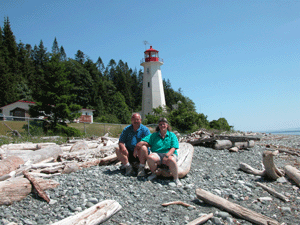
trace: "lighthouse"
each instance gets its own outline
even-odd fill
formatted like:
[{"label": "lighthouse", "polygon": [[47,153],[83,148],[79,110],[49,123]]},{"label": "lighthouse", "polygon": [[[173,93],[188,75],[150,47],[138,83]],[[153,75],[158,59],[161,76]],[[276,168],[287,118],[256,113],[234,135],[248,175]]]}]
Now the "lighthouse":
[{"label": "lighthouse", "polygon": [[164,108],[166,104],[165,99],[163,84],[161,71],[160,66],[163,65],[163,60],[159,56],[158,51],[154,49],[150,45],[150,48],[144,52],[144,57],[141,61],[140,65],[144,67],[143,80],[142,106],[142,118],[145,119],[147,115],[152,113],[153,108],[156,108],[160,106]]}]

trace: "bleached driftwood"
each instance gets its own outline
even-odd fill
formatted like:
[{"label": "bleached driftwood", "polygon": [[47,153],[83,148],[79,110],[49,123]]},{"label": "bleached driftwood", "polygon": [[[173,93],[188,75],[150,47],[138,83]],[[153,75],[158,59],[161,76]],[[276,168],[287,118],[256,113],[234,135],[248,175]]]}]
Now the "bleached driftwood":
[{"label": "bleached driftwood", "polygon": [[82,150],[84,151],[88,149],[89,149],[88,146],[87,142],[85,141],[81,141],[77,142],[71,147],[70,152],[74,152]]},{"label": "bleached driftwood", "polygon": [[200,188],[199,187],[196,191],[197,198],[222,210],[224,210],[234,215],[251,222],[256,224],[267,225],[279,225],[279,222],[273,219],[266,216],[253,211],[231,202],[225,199],[215,195],[211,193]]},{"label": "bleached driftwood", "polygon": [[47,173],[33,172],[29,172],[30,174],[31,175],[36,178],[50,178],[56,176],[63,174],[59,172],[58,173],[46,174]]},{"label": "bleached driftwood", "polygon": [[99,165],[107,165],[112,163],[118,161],[118,159],[116,153],[113,153],[113,154],[103,158],[100,160]]},{"label": "bleached driftwood", "polygon": [[53,167],[59,166],[63,166],[64,163],[62,162],[54,162],[52,163],[39,163],[31,164],[30,167],[32,169],[41,169]]},{"label": "bleached driftwood", "polygon": [[284,175],[284,172],[280,170],[276,167],[274,163],[273,156],[275,156],[280,152],[276,151],[264,151],[263,154],[263,163],[265,168],[266,174],[266,176],[272,179],[276,180]]},{"label": "bleached driftwood", "polygon": [[79,167],[78,163],[72,162],[74,163],[67,164],[64,168],[62,173],[65,174],[69,174],[73,172],[75,172],[79,170],[80,170],[80,165]]},{"label": "bleached driftwood", "polygon": [[204,215],[188,223],[187,225],[197,225],[205,223],[206,221],[213,217],[213,213],[211,213],[207,215]]},{"label": "bleached driftwood", "polygon": [[261,171],[259,170],[257,170],[248,165],[244,163],[240,163],[240,169],[244,171],[245,172],[261,176],[265,176],[270,179],[275,180],[276,180],[284,175],[284,172],[280,170],[276,167],[274,163],[273,156],[276,156],[278,153],[278,151],[273,151],[275,152],[269,151],[264,151],[263,154],[263,164],[265,169]]},{"label": "bleached driftwood", "polygon": [[17,156],[23,159],[25,163],[26,162],[29,161],[32,163],[37,163],[41,161],[49,158],[52,157],[56,159],[61,153],[62,155],[62,151],[59,145],[50,145],[46,147],[35,151],[29,150],[17,150],[7,151],[3,154],[5,154],[5,157],[12,156]]},{"label": "bleached driftwood", "polygon": [[265,175],[265,171],[259,170],[253,168],[249,165],[245,163],[239,163],[241,164],[239,166],[241,170],[247,173],[256,175],[260,176],[264,176]]},{"label": "bleached driftwood", "polygon": [[50,199],[40,186],[37,180],[26,171],[23,171],[24,176],[29,180],[34,188],[37,192],[39,196],[49,203],[50,201]]},{"label": "bleached driftwood", "polygon": [[239,148],[237,147],[233,147],[229,148],[229,151],[232,152],[238,152],[239,150]]},{"label": "bleached driftwood", "polygon": [[286,202],[290,201],[289,200],[287,197],[282,194],[281,194],[277,192],[273,189],[259,182],[257,182],[258,185],[267,191],[274,196]]},{"label": "bleached driftwood", "polygon": [[51,167],[47,167],[40,170],[40,173],[52,174],[57,173],[62,173],[63,169],[65,166],[66,165],[57,165],[59,166]]},{"label": "bleached driftwood", "polygon": [[99,165],[101,159],[95,159],[87,161],[80,163],[79,162],[79,167],[82,168],[87,168],[93,166]]},{"label": "bleached driftwood", "polygon": [[231,146],[232,148],[232,142],[229,140],[215,140],[213,144],[213,148],[217,150],[226,149],[230,148]]},{"label": "bleached driftwood", "polygon": [[[182,142],[183,143],[179,143],[178,156],[178,163],[177,161],[178,169],[178,177],[181,178],[182,178],[187,175],[190,170],[192,161],[193,154],[194,152],[194,148],[191,144]],[[163,169],[159,169],[156,174],[159,176],[168,177],[172,177],[172,175],[168,169],[161,168]]]},{"label": "bleached driftwood", "polygon": [[101,202],[77,214],[64,219],[55,223],[52,224],[55,225],[81,225],[85,224],[94,225],[99,224],[107,220],[121,209],[122,207],[119,203],[114,200],[105,200]]},{"label": "bleached driftwood", "polygon": [[162,206],[166,207],[164,206],[175,205],[183,205],[181,206],[196,208],[195,206],[185,203],[181,201],[175,201],[173,202],[163,203]]},{"label": "bleached driftwood", "polygon": [[255,144],[254,140],[249,140],[251,141],[240,142],[236,142],[232,145],[235,147],[239,147],[237,148],[242,149],[251,148],[255,146]]},{"label": "bleached driftwood", "polygon": [[[19,201],[26,197],[31,191],[32,190],[32,186],[29,180],[28,179],[19,177],[8,181],[4,181],[0,182],[0,205],[9,205],[13,203],[15,201]],[[52,180],[45,180],[41,178],[36,178],[36,180],[39,184],[42,190],[52,189],[58,186],[60,184],[56,181]]]},{"label": "bleached driftwood", "polygon": [[39,143],[34,143],[28,142],[30,143],[13,144],[10,144],[2,145],[2,149],[6,150],[4,151],[11,150],[37,150],[42,148],[47,147],[51,145],[56,145],[56,144],[51,142]]},{"label": "bleached driftwood", "polygon": [[10,156],[0,161],[0,177],[4,175],[8,174],[13,171],[17,169],[20,165],[24,164],[24,160],[17,156]]},{"label": "bleached driftwood", "polygon": [[300,171],[296,169],[296,168],[289,165],[286,165],[285,168],[286,175],[291,179],[300,187]]}]

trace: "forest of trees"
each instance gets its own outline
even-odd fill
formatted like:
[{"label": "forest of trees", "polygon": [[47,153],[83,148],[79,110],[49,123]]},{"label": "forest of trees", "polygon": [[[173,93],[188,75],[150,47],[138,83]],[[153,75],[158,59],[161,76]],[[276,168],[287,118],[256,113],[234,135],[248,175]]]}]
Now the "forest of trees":
[{"label": "forest of trees", "polygon": [[[98,122],[121,123],[125,124],[130,123],[130,119],[131,113],[141,111],[142,99],[142,85],[143,75],[142,70],[133,69],[129,68],[127,63],[121,60],[117,63],[115,60],[111,59],[106,67],[99,56],[95,63],[90,59],[79,49],[75,55],[74,59],[67,56],[63,47],[58,45],[58,40],[54,38],[53,44],[51,52],[47,51],[41,39],[39,45],[32,46],[21,42],[17,43],[14,35],[11,29],[9,19],[5,17],[3,27],[0,26],[0,107],[22,99],[36,102],[36,106],[30,110],[31,114],[35,116],[42,112],[48,115],[54,115],[51,120],[71,120],[78,115],[75,113],[81,108],[94,109],[94,121]],[[213,122],[209,122],[204,114],[197,114],[194,102],[190,99],[182,94],[181,90],[176,91],[172,89],[170,80],[163,80],[167,109],[167,113],[156,109],[154,115],[150,116],[144,122],[152,123],[157,117],[162,115],[166,116],[177,129],[182,130],[194,130],[200,127],[209,128],[213,128],[220,125],[217,121]],[[227,122],[223,120],[221,129],[231,129]],[[177,110],[172,110],[172,105],[176,104],[181,101]]]}]

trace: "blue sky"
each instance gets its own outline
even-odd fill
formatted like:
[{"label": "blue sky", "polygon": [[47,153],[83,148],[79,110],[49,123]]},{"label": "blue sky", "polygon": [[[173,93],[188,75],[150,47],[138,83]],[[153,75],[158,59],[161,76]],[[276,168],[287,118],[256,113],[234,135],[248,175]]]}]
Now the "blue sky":
[{"label": "blue sky", "polygon": [[161,68],[163,79],[169,79],[174,90],[182,89],[184,95],[188,97],[195,103],[197,112],[206,114],[209,121],[224,117],[236,130],[247,131],[266,131],[300,127],[300,24],[300,1],[292,0],[239,0],[235,1],[193,0],[182,1],[176,0],[153,1],[135,0],[99,0],[83,1],[75,0],[45,1],[0,0],[0,26],[3,26],[4,18],[8,16],[17,42],[21,41],[26,44],[39,45],[41,39],[50,52],[55,36],[59,45],[64,47],[68,57],[73,58],[78,49],[95,62],[100,55],[106,67],[110,59],[126,61],[130,68],[139,70],[143,52],[151,46],[143,41],[148,41],[158,52],[165,62]]}]

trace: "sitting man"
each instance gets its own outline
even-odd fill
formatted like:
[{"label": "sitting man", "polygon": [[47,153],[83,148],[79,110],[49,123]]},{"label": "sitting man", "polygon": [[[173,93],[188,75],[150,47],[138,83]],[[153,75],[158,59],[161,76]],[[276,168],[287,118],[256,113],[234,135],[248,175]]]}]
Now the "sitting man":
[{"label": "sitting man", "polygon": [[136,144],[141,141],[141,139],[150,134],[150,130],[145,126],[141,122],[141,116],[137,113],[133,113],[131,119],[132,124],[124,128],[120,136],[119,141],[119,147],[115,150],[118,158],[126,169],[125,175],[133,175],[134,171],[132,165],[134,163],[140,163],[138,170],[138,176],[145,176],[145,170],[144,170],[147,157],[149,153],[149,149],[145,148],[136,148]]}]

